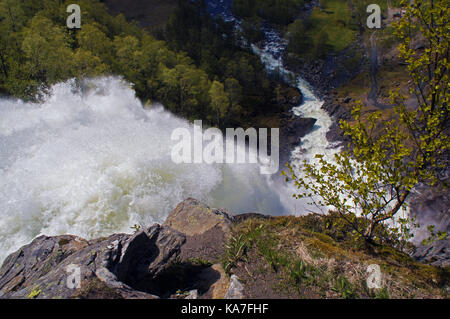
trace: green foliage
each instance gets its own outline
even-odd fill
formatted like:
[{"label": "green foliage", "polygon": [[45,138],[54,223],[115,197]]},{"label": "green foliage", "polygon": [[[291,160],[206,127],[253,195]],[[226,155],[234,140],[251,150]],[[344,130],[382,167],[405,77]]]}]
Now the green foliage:
[{"label": "green foliage", "polygon": [[[166,34],[170,39],[169,44],[158,40],[132,23],[127,22],[123,15],[111,16],[103,3],[97,0],[92,1],[82,0],[78,2],[82,10],[82,27],[79,31],[66,29],[66,8],[70,1],[46,0],[36,3],[13,0],[0,0],[0,94],[10,95],[28,100],[38,99],[48,92],[51,85],[72,78],[80,79],[87,77],[116,74],[120,75],[133,84],[137,96],[142,99],[161,102],[169,110],[188,119],[202,119],[212,125],[224,125],[239,122],[246,116],[274,109],[270,104],[271,98],[270,82],[265,75],[263,66],[257,57],[232,45],[232,31],[227,25],[219,28],[198,4],[181,1],[178,9],[168,26]],[[229,33],[229,40],[221,38],[224,31]]]},{"label": "green foliage", "polygon": [[196,258],[191,258],[186,261],[188,262],[195,266],[208,267],[212,266],[214,264],[210,261],[202,258],[200,258],[194,257]]},{"label": "green foliage", "polygon": [[32,299],[36,298],[42,291],[39,287],[35,285],[30,291],[30,292],[27,296],[27,298]]},{"label": "green foliage", "polygon": [[135,231],[133,232],[139,232],[141,230],[142,226],[138,224],[134,224],[134,225],[129,228],[131,228]]},{"label": "green foliage", "polygon": [[349,281],[343,276],[339,276],[335,281],[332,290],[340,294],[340,296],[344,299],[351,299],[355,297],[354,294],[353,288]]},{"label": "green foliage", "polygon": [[386,287],[384,287],[380,289],[379,290],[376,294],[375,297],[375,299],[388,299],[390,298],[389,293]]},{"label": "green foliage", "polygon": [[[304,167],[305,178],[298,178],[291,167],[291,177],[302,193],[294,195],[298,198],[320,196],[316,204],[322,206],[332,206],[340,215],[342,219],[352,226],[355,236],[361,236],[368,240],[372,240],[375,229],[379,224],[391,219],[399,212],[412,188],[418,181],[411,169],[415,163],[409,158],[412,150],[405,145],[406,136],[399,129],[392,120],[380,125],[381,112],[374,112],[362,121],[361,116],[361,104],[354,109],[352,114],[357,123],[342,122],[341,126],[345,134],[352,138],[352,149],[335,155],[335,161],[331,162],[322,155],[316,155],[318,165],[310,164],[305,162]],[[370,221],[365,231],[355,218],[358,214]],[[409,235],[409,228],[404,228],[405,236]],[[377,129],[377,136],[372,134]]]},{"label": "green foliage", "polygon": [[298,19],[288,26],[287,31],[287,37],[289,41],[288,51],[292,53],[304,58],[324,59],[329,53],[339,52],[349,47],[356,39],[357,27],[355,29],[354,8],[351,2],[339,0],[330,0],[326,1],[321,1],[319,6],[314,7],[309,18],[303,21]]},{"label": "green foliage", "polygon": [[224,86],[223,84],[217,81],[213,81],[213,82],[209,91],[209,95],[210,97],[213,110],[215,110],[217,115],[217,126],[220,126],[220,118],[224,118],[226,115],[228,111],[229,103],[229,99],[225,91]]},{"label": "green foliage", "polygon": [[[303,169],[304,177],[296,176],[291,166],[288,180],[292,179],[300,192],[293,197],[318,197],[314,204],[322,206],[333,206],[344,222],[351,226],[355,235],[373,243],[376,229],[386,222],[395,221],[399,226],[387,229],[401,240],[407,240],[411,237],[410,228],[411,223],[406,216],[397,218],[413,188],[419,183],[436,184],[439,172],[447,167],[449,139],[447,135],[448,127],[448,102],[449,98],[448,71],[449,63],[447,58],[449,45],[448,23],[449,9],[446,1],[434,1],[430,2],[416,1],[413,7],[409,6],[405,17],[395,26],[396,32],[402,41],[399,47],[400,55],[408,64],[409,74],[415,86],[410,93],[417,97],[418,107],[414,109],[406,107],[406,98],[398,92],[392,92],[392,100],[396,105],[391,115],[387,118],[379,111],[362,114],[362,104],[356,105],[352,111],[353,121],[341,121],[341,129],[350,139],[349,149],[335,155],[334,161],[328,160],[322,155],[316,155],[317,163],[313,164],[305,162]],[[417,28],[430,43],[423,53],[411,48],[410,30]],[[367,226],[357,222],[357,214],[367,220]]]},{"label": "green foliage", "polygon": [[429,225],[428,224],[427,229],[429,232],[429,237],[423,240],[422,243],[422,244],[426,245],[430,245],[432,243],[436,241],[445,239],[448,237],[448,233],[447,232],[439,231],[435,231],[435,225]]},{"label": "green foliage", "polygon": [[301,20],[298,19],[288,27],[288,37],[289,43],[288,50],[297,54],[301,55],[310,51],[313,44],[312,38],[306,34],[306,30]]},{"label": "green foliage", "polygon": [[[191,2],[187,1],[180,1],[178,6],[166,27],[163,37],[171,49],[178,52],[186,52],[196,65],[207,74],[208,78],[214,86],[215,96],[227,97],[228,105],[223,104],[224,98],[221,103],[216,99],[214,104],[211,100],[211,107],[206,109],[202,107],[203,119],[207,119],[210,124],[217,125],[224,127],[237,125],[247,127],[248,119],[262,114],[266,116],[279,110],[272,102],[274,96],[271,83],[259,58],[248,50],[240,48],[241,36],[235,32],[233,24],[224,22],[220,19],[214,20],[208,13],[202,1]],[[258,41],[263,38],[260,30],[261,18],[253,17],[243,22],[243,33],[250,41]],[[224,86],[225,94],[219,93],[220,89],[214,81],[221,82]],[[213,93],[208,88],[206,92]]]},{"label": "green foliage", "polygon": [[301,284],[312,285],[316,282],[317,277],[323,275],[320,270],[302,260],[292,252],[280,249],[281,242],[273,233],[272,229],[263,223],[255,222],[251,222],[240,232],[231,237],[226,246],[226,250],[224,260],[224,268],[227,273],[231,272],[232,268],[236,267],[238,263],[247,261],[247,255],[251,249],[256,250],[257,254],[262,257],[272,271],[276,273],[285,280],[289,286],[298,290]]},{"label": "green foliage", "polygon": [[248,239],[242,234],[238,236],[232,236],[226,245],[226,249],[224,258],[223,267],[225,272],[229,274],[231,269],[241,260],[244,258],[245,253],[248,248],[249,243]]},{"label": "green foliage", "polygon": [[[236,224],[232,230],[232,239],[228,243],[237,243],[227,247],[234,246],[241,257],[228,271],[237,273],[244,282],[256,280],[263,285],[275,276],[277,284],[270,287],[276,290],[282,289],[283,295],[295,298],[420,298],[432,295],[446,297],[445,289],[448,278],[448,269],[435,267],[417,262],[410,256],[388,245],[376,246],[363,246],[367,249],[356,249],[352,244],[350,226],[342,222],[342,229],[337,231],[332,224],[341,220],[336,212],[328,215],[311,214],[298,217],[290,216],[282,216],[265,219],[251,218]],[[384,286],[380,289],[368,289],[366,267],[371,264],[380,264]]]},{"label": "green foliage", "polygon": [[314,56],[319,58],[323,58],[327,56],[327,54],[333,50],[333,48],[329,43],[329,38],[328,33],[323,30],[319,33],[319,34],[316,41],[314,49]]},{"label": "green foliage", "polygon": [[241,25],[242,31],[244,38],[253,43],[256,43],[260,41],[264,40],[264,34],[262,31],[262,19],[256,16],[255,16],[248,18],[244,19]]}]

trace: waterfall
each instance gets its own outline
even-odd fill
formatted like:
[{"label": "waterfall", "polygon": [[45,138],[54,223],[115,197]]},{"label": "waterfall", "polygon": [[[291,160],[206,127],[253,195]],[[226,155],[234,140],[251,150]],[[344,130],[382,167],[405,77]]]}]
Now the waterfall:
[{"label": "waterfall", "polygon": [[268,214],[283,214],[287,211],[274,191],[269,176],[260,174],[259,164],[175,164],[171,159],[171,150],[174,143],[171,139],[171,132],[177,128],[193,128],[188,121],[178,118],[157,105],[150,108],[144,108],[129,84],[116,77],[106,77],[87,81],[81,89],[76,89],[74,80],[59,84],[52,87],[52,93],[43,103],[26,103],[20,100],[0,99],[0,261],[11,252],[41,234],[49,235],[72,234],[88,238],[103,236],[116,232],[130,232],[135,224],[148,225],[156,222],[161,224],[179,202],[189,197],[194,197],[214,207],[224,207],[235,213],[257,211]]}]

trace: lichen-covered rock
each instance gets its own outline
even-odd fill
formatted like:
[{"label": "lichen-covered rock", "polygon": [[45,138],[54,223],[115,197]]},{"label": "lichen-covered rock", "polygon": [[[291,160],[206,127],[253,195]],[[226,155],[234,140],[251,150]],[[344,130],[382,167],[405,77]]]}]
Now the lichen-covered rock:
[{"label": "lichen-covered rock", "polygon": [[213,263],[217,263],[225,250],[225,244],[230,234],[230,228],[235,218],[224,210],[211,208],[195,199],[189,198],[178,205],[169,215],[164,224],[185,234],[186,236],[186,242],[181,249],[180,257],[182,260],[199,259],[206,260]]},{"label": "lichen-covered rock", "polygon": [[210,293],[211,293],[210,298],[215,299],[224,299],[230,285],[230,278],[225,272],[223,268],[220,264],[216,264],[211,267],[211,268],[216,271],[219,275],[220,276],[212,286],[211,284]]},{"label": "lichen-covered rock", "polygon": [[413,255],[414,259],[415,257],[417,261],[429,263],[434,266],[445,267],[450,267],[450,242],[449,238],[444,240],[440,240],[430,244],[426,246],[422,245],[417,248]]},{"label": "lichen-covered rock", "polygon": [[6,258],[0,270],[0,298],[157,298],[157,296],[147,293],[145,289],[136,289],[136,283],[145,283],[155,279],[171,260],[177,256],[185,240],[185,236],[177,231],[166,227],[154,225],[133,235],[121,234],[115,234],[106,238],[89,241],[75,236],[57,236],[53,237],[41,236]]},{"label": "lichen-covered rock", "polygon": [[195,199],[190,198],[180,203],[169,215],[164,224],[189,236],[200,235],[212,229],[217,226],[221,228],[224,232],[228,232],[233,219],[233,217],[225,211],[221,209],[213,209]]},{"label": "lichen-covered rock", "polygon": [[105,238],[87,240],[74,236],[40,236],[8,257],[0,269],[0,298],[100,298],[104,299],[119,298],[148,298],[169,297],[177,290],[197,290],[197,298],[223,298],[229,286],[229,279],[219,264],[234,218],[224,210],[211,208],[194,199],[188,199],[178,205],[171,214],[163,226],[157,224],[131,234],[115,234]]}]

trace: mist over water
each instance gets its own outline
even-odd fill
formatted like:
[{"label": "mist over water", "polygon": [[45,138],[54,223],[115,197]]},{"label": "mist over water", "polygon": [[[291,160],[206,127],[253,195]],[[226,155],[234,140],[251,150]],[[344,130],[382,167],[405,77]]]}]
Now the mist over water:
[{"label": "mist over water", "polygon": [[[291,197],[297,190],[292,183],[287,183],[277,175],[260,175],[260,164],[175,164],[171,157],[171,151],[176,142],[171,140],[171,133],[178,128],[187,128],[193,131],[192,125],[168,112],[160,105],[145,109],[129,84],[116,77],[107,77],[88,81],[80,88],[72,81],[55,85],[50,96],[44,102],[35,104],[14,100],[0,99],[0,264],[7,255],[41,234],[49,235],[72,234],[87,238],[93,238],[119,232],[131,232],[134,224],[146,225],[163,222],[172,209],[185,198],[192,197],[202,201],[213,207],[222,207],[233,213],[256,212],[273,215],[293,214],[298,215],[320,210],[309,205],[310,199],[295,200]],[[317,122],[312,132],[303,138],[301,144],[291,153],[291,162],[297,174],[301,176],[303,159],[313,163],[315,154],[322,153],[329,159],[339,150],[329,146],[326,136],[332,121],[307,83],[284,67],[281,57],[286,45],[280,34],[268,26],[264,30],[266,40],[262,49],[252,45],[253,52],[259,55],[269,73],[275,71],[294,82],[304,95],[304,103],[293,110],[295,115],[315,118]],[[238,22],[228,9],[229,1],[221,1],[210,10],[226,16],[227,21]]]},{"label": "mist over water", "polygon": [[[302,104],[292,109],[294,115],[306,118],[312,118],[317,119],[312,131],[302,138],[301,142],[291,153],[290,162],[297,176],[302,176],[304,161],[310,164],[318,164],[319,160],[314,157],[318,154],[322,154],[327,161],[334,162],[334,155],[340,151],[340,148],[328,142],[328,140],[326,136],[333,122],[331,118],[326,111],[322,109],[323,101],[314,94],[313,90],[307,82],[299,76],[285,68],[282,58],[281,52],[286,49],[286,44],[279,33],[269,28],[265,29],[266,40],[262,48],[255,45],[251,45],[252,51],[259,56],[266,69],[269,74],[274,74],[288,81],[302,92],[303,98]],[[289,184],[282,184],[276,189],[279,195],[291,214],[298,215],[308,214],[307,212],[324,213],[333,207],[319,207],[310,204],[314,202],[318,202],[318,198],[304,198],[293,201],[291,198],[292,194],[300,192],[296,188],[291,181]]]},{"label": "mist over water", "polygon": [[171,140],[171,133],[176,128],[192,128],[191,124],[167,112],[159,105],[146,110],[136,97],[130,85],[115,77],[109,77],[89,81],[78,91],[71,81],[53,86],[51,94],[44,103],[33,104],[15,100],[0,100],[0,262],[10,253],[41,234],[49,235],[72,234],[90,238],[107,235],[117,232],[130,232],[133,225],[138,224],[146,225],[163,222],[171,210],[180,202],[189,197],[194,197],[214,207],[223,207],[234,213],[257,211],[262,213],[279,215],[289,212],[275,190],[270,176],[260,175],[259,164],[175,164],[171,159],[171,148],[176,142]]},{"label": "mist over water", "polygon": [[[10,253],[41,234],[49,235],[72,234],[87,238],[93,238],[119,232],[131,232],[134,224],[147,225],[163,222],[172,209],[185,198],[192,197],[202,201],[213,207],[222,207],[233,213],[257,212],[270,215],[303,214],[321,209],[309,206],[310,199],[295,200],[291,197],[297,190],[292,183],[287,183],[277,175],[261,175],[259,164],[175,164],[171,157],[172,148],[178,141],[171,141],[171,133],[178,128],[186,128],[193,131],[192,125],[168,112],[159,104],[145,109],[129,84],[117,77],[107,77],[87,81],[80,88],[72,81],[55,85],[45,102],[33,104],[17,100],[0,99],[0,263]],[[314,129],[291,154],[291,162],[297,174],[301,174],[303,160],[314,161],[315,154],[321,153],[330,158],[337,151],[328,144],[326,134],[332,122],[327,113],[321,109],[323,103],[315,96],[307,83],[283,67],[280,55],[272,52],[275,45],[267,45],[262,49],[253,46],[253,51],[260,56],[269,72],[276,70],[283,76],[293,79],[304,96],[304,103],[293,110],[295,115],[317,119]],[[271,41],[278,44],[279,38],[275,37]]]}]

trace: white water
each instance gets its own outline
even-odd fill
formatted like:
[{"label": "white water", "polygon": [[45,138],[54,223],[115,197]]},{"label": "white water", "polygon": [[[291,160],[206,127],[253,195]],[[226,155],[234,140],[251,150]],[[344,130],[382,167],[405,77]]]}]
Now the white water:
[{"label": "white water", "polygon": [[[156,222],[161,223],[178,203],[189,197],[194,197],[214,207],[223,207],[234,213],[255,211],[274,215],[291,214],[300,215],[312,210],[309,199],[294,200],[295,187],[279,179],[260,174],[259,165],[241,165],[173,164],[170,155],[173,143],[169,137],[175,128],[193,128],[188,122],[174,116],[159,106],[146,110],[136,98],[130,86],[117,78],[110,77],[91,81],[84,90],[75,90],[71,81],[52,87],[53,94],[43,103],[31,104],[15,100],[0,100],[0,262],[10,253],[39,235],[72,234],[87,238],[103,236],[118,232],[129,232],[134,224],[148,225]],[[301,174],[302,160],[313,162],[316,154],[325,154],[330,159],[338,150],[329,146],[326,135],[333,121],[321,107],[323,103],[315,96],[307,83],[283,67],[279,52],[283,47],[277,46],[278,40],[273,33],[273,46],[268,41],[263,50],[253,46],[254,52],[258,54],[269,71],[277,70],[283,77],[293,79],[304,96],[304,103],[293,110],[296,115],[318,119],[314,129],[292,153],[291,160],[297,174]]]},{"label": "white water", "polygon": [[156,222],[161,223],[177,204],[188,197],[193,197],[206,202],[214,207],[224,207],[233,212],[257,211],[269,214],[281,214],[286,212],[268,177],[261,175],[257,164],[216,165],[198,164],[174,164],[170,157],[172,142],[170,138],[173,129],[183,127],[192,128],[188,122],[178,118],[158,107],[146,110],[135,97],[133,89],[119,79],[110,77],[91,81],[87,90],[74,91],[71,81],[53,87],[53,94],[44,103],[32,104],[14,100],[0,100],[0,262],[10,253],[40,234],[50,235],[71,234],[92,238],[118,232],[129,232],[134,224],[148,225]]},{"label": "white water", "polygon": [[[315,118],[316,122],[312,131],[302,138],[300,145],[295,148],[291,153],[290,164],[292,165],[297,176],[302,176],[302,169],[304,161],[311,164],[319,162],[315,157],[318,154],[322,154],[327,161],[334,162],[334,155],[341,149],[329,143],[326,136],[330,128],[333,123],[331,117],[322,108],[323,102],[313,92],[309,84],[300,77],[285,68],[282,61],[280,50],[283,50],[283,46],[271,45],[271,41],[278,43],[283,43],[282,39],[278,41],[276,32],[271,32],[267,38],[270,39],[264,45],[263,50],[252,44],[252,51],[260,57],[268,72],[272,73],[276,72],[280,76],[288,81],[293,82],[303,94],[303,103],[292,110],[295,115],[307,118]],[[314,207],[310,205],[313,201],[305,198],[293,202],[287,200],[286,196],[290,196],[299,191],[291,184],[281,186],[281,191],[278,192],[280,197],[288,205],[289,211],[296,215],[303,214],[310,212],[326,212],[330,207],[324,208]],[[273,54],[273,47],[277,48]]]},{"label": "white water", "polygon": [[[286,69],[283,64],[282,57],[288,46],[288,42],[279,31],[269,24],[265,24],[261,30],[264,34],[264,40],[261,48],[254,44],[250,44],[251,49],[255,54],[259,56],[267,71],[277,75],[298,88],[303,93],[303,103],[292,110],[295,115],[304,117],[317,119],[312,132],[302,138],[300,145],[291,152],[290,163],[292,165],[297,176],[302,176],[302,167],[304,161],[311,164],[319,162],[314,156],[318,154],[323,155],[325,160],[334,162],[334,155],[340,151],[340,148],[335,145],[329,143],[326,136],[333,122],[329,115],[322,108],[323,102],[314,94],[312,89],[308,83],[296,74]],[[290,214],[300,215],[309,212],[325,212],[332,207],[313,207],[310,205],[313,201],[310,199],[292,200],[292,194],[299,191],[291,184],[282,183],[278,180],[271,183],[275,184],[273,188]],[[237,32],[241,31],[241,25],[242,21],[234,16],[231,9],[232,1],[228,0],[209,0],[207,3],[209,11],[212,16],[219,16],[225,21],[234,23]],[[247,39],[243,38],[240,40],[244,46],[248,45]]]}]

